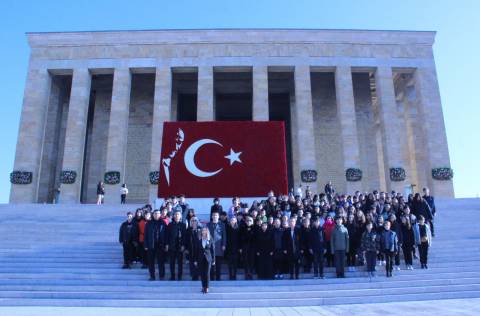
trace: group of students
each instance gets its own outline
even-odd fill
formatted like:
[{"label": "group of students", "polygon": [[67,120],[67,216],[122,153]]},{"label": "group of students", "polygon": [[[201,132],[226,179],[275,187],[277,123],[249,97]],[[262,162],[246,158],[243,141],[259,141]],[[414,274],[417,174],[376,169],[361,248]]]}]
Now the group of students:
[{"label": "group of students", "polygon": [[251,206],[241,203],[239,198],[233,198],[231,207],[224,211],[219,199],[214,199],[208,222],[201,222],[182,196],[166,199],[160,208],[153,210],[149,204],[134,213],[128,212],[126,221],[120,226],[119,239],[123,246],[124,268],[130,268],[133,262],[140,262],[143,269],[148,267],[151,281],[156,279],[155,267],[158,266],[160,280],[165,278],[165,263],[170,262],[170,280],[182,280],[184,258],[188,259],[191,280],[202,279],[202,293],[208,293],[209,280],[220,280],[222,267],[227,264],[229,280],[237,280],[237,269],[243,268],[247,280],[253,279],[255,274],[258,279],[283,279],[286,273],[292,279],[298,279],[302,268],[304,273],[313,273],[313,278],[324,278],[324,266],[335,266],[337,277],[345,277],[345,261],[349,271],[355,271],[357,267],[365,265],[368,276],[374,278],[377,265],[385,265],[386,277],[392,277],[394,270],[399,270],[402,256],[407,270],[412,270],[417,248],[422,269],[428,269],[428,252],[434,232],[433,220],[436,212],[434,199],[427,188],[422,189],[424,194],[409,195],[407,199],[397,192],[388,193],[376,191],[364,194],[359,192],[347,196],[336,194],[330,182],[325,187],[325,193],[314,195],[308,187],[304,195],[301,191],[276,197],[270,191],[266,200],[258,202],[254,201]]}]

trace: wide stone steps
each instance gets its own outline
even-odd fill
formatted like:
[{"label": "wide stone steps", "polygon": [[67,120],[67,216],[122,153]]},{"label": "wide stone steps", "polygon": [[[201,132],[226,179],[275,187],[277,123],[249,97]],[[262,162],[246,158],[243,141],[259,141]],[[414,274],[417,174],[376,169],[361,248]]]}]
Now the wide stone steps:
[{"label": "wide stone steps", "polygon": [[[402,257],[402,271],[394,271],[394,278],[385,278],[384,266],[377,266],[377,277],[370,280],[365,276],[364,267],[358,267],[356,272],[346,272],[346,279],[337,279],[333,268],[325,268],[326,279],[313,281],[312,274],[301,273],[299,280],[260,280],[244,281],[244,269],[238,269],[238,281],[227,281],[227,266],[223,266],[222,281],[211,281],[211,293],[207,295],[200,294],[200,281],[190,281],[188,264],[184,264],[184,281],[167,281],[170,276],[169,265],[165,264],[166,280],[148,282],[148,271],[135,264],[131,270],[122,270],[122,249],[117,240],[119,226],[128,210],[133,211],[138,205],[103,206],[87,205],[0,205],[0,232],[2,239],[0,246],[0,306],[79,306],[138,307],[257,307],[280,306],[305,306],[331,304],[364,303],[460,298],[480,298],[480,231],[473,223],[480,221],[480,200],[476,199],[437,200],[438,215],[435,227],[437,235],[429,252],[429,270],[420,270],[418,260],[414,261],[415,271],[405,270]],[[467,224],[460,227],[458,222],[463,218],[468,218]]]}]

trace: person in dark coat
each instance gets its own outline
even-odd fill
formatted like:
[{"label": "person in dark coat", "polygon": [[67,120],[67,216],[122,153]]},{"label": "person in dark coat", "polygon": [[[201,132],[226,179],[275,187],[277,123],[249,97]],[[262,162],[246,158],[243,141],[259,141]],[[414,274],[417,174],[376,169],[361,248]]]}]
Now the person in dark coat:
[{"label": "person in dark coat", "polygon": [[427,203],[429,206],[431,210],[432,218],[428,223],[429,223],[432,236],[433,237],[435,236],[434,231],[434,223],[433,223],[435,215],[436,215],[436,209],[434,197],[430,195],[430,191],[429,188],[423,188],[423,194],[424,192],[423,198]]},{"label": "person in dark coat", "polygon": [[401,248],[403,252],[405,262],[407,270],[413,270],[413,255],[415,242],[414,229],[413,225],[410,220],[410,216],[404,216],[401,218],[402,226],[401,224],[402,234],[402,239],[403,239]]},{"label": "person in dark coat", "polygon": [[226,229],[224,224],[218,220],[220,216],[218,212],[214,211],[212,214],[212,220],[207,224],[207,228],[209,229],[211,237],[215,247],[215,253],[216,257],[215,260],[215,264],[211,270],[211,274],[210,278],[217,281],[221,279],[221,265],[223,260],[224,254],[226,247]]},{"label": "person in dark coat", "polygon": [[119,242],[122,244],[123,248],[124,265],[123,265],[122,269],[130,269],[135,255],[135,249],[138,244],[138,229],[136,224],[133,220],[133,215],[130,211],[127,214],[127,220],[121,224],[119,231]]},{"label": "person in dark coat", "polygon": [[207,294],[209,290],[210,271],[212,266],[215,266],[215,258],[216,258],[214,242],[210,235],[209,229],[205,226],[201,231],[201,238],[199,239],[195,248],[197,249],[195,257],[194,265],[198,266],[200,273],[201,280],[202,286],[202,293]]},{"label": "person in dark coat", "polygon": [[357,232],[356,234],[357,226],[355,221],[355,217],[352,212],[348,217],[348,219],[346,225],[345,225],[348,231],[349,239],[349,252],[345,255],[347,255],[347,264],[349,271],[355,271],[356,261],[357,249],[358,251],[360,240],[356,238],[358,237]]},{"label": "person in dark coat", "polygon": [[397,236],[395,232],[391,230],[391,225],[390,221],[385,221],[384,226],[384,230],[380,237],[380,251],[383,252],[386,260],[386,266],[385,264],[386,272],[386,277],[392,277],[393,269],[393,262],[395,254],[398,250],[398,241]]},{"label": "person in dark coat", "polygon": [[398,249],[396,253],[395,254],[394,263],[396,272],[400,270],[400,253],[399,249],[403,248],[402,247],[403,242],[402,225],[400,221],[398,220],[394,214],[389,215],[389,220],[391,224],[391,230],[395,232],[397,236],[398,244]]},{"label": "person in dark coat", "polygon": [[300,241],[300,230],[296,226],[296,218],[294,217],[289,219],[289,227],[284,231],[282,243],[288,264],[289,265],[290,279],[298,279],[299,277],[300,260],[301,258],[300,252],[301,248]]},{"label": "person in dark coat", "polygon": [[244,258],[243,263],[245,271],[245,280],[253,280],[253,275],[255,264],[255,232],[253,222],[253,218],[247,215],[246,220],[246,224],[240,232],[243,258]]},{"label": "person in dark coat", "polygon": [[197,251],[196,247],[198,246],[198,242],[200,238],[201,231],[201,227],[199,225],[197,217],[192,217],[189,222],[189,226],[186,232],[185,241],[185,247],[186,251],[185,252],[189,261],[190,274],[193,281],[198,281],[199,274],[198,267],[194,265],[195,257]]},{"label": "person in dark coat", "polygon": [[281,221],[279,218],[275,218],[272,230],[272,236],[274,243],[273,267],[275,279],[283,279],[284,262],[284,256],[282,243],[283,235],[283,229],[281,226]]},{"label": "person in dark coat", "polygon": [[325,241],[325,237],[323,229],[320,223],[320,217],[316,217],[310,230],[308,238],[308,245],[309,251],[313,258],[313,262],[314,278],[324,278],[324,253],[326,252]]},{"label": "person in dark coat", "polygon": [[213,203],[212,207],[211,205],[210,220],[212,220],[212,216],[214,212],[220,213],[223,212],[223,208],[221,204],[220,203],[220,199],[218,198],[214,198]]},{"label": "person in dark coat", "polygon": [[424,217],[426,222],[430,222],[432,220],[433,216],[429,205],[426,200],[422,198],[422,196],[418,193],[416,193],[414,198],[413,205],[412,213],[418,218],[419,216],[423,216]]},{"label": "person in dark coat", "polygon": [[274,242],[272,234],[270,230],[268,230],[268,226],[267,222],[263,222],[260,229],[257,233],[255,240],[255,250],[258,262],[259,262],[257,273],[258,274],[258,278],[263,280],[268,279],[272,279],[272,262],[274,247]]},{"label": "person in dark coat", "polygon": [[377,255],[379,251],[380,247],[380,239],[378,233],[373,228],[373,223],[369,221],[366,225],[366,229],[362,236],[361,243],[361,248],[365,253],[367,269],[368,276],[371,278],[375,276],[375,270]]},{"label": "person in dark coat", "polygon": [[302,222],[302,225],[300,229],[300,233],[301,255],[301,260],[303,265],[304,273],[309,273],[311,272],[312,260],[313,259],[310,252],[309,251],[309,247],[308,243],[310,230],[311,229],[310,224],[310,219],[308,218],[304,218]]},{"label": "person in dark coat", "polygon": [[97,203],[95,204],[99,205],[104,203],[105,188],[104,183],[100,181],[97,185]]},{"label": "person in dark coat", "polygon": [[161,219],[161,215],[159,209],[154,211],[153,219],[146,225],[145,232],[144,242],[145,250],[148,254],[148,259],[150,278],[151,281],[155,280],[155,262],[157,262],[159,271],[159,278],[163,279],[165,275],[165,267],[164,267],[167,251],[167,227],[164,220]]},{"label": "person in dark coat", "polygon": [[173,217],[173,221],[168,224],[167,231],[167,251],[169,251],[170,259],[170,271],[171,275],[170,280],[175,280],[175,264],[177,261],[178,267],[178,275],[177,279],[180,280],[182,279],[183,269],[183,255],[185,248],[185,244],[186,226],[182,219],[182,215],[181,210],[175,210]]},{"label": "person in dark coat", "polygon": [[238,260],[241,253],[240,232],[239,226],[238,226],[236,217],[232,217],[226,230],[227,241],[226,246],[225,254],[227,258],[229,273],[229,280],[237,280],[237,274]]}]

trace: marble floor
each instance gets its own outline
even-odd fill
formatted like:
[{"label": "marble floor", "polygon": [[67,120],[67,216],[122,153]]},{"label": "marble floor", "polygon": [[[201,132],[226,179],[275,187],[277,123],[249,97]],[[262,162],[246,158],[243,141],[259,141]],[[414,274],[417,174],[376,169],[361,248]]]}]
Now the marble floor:
[{"label": "marble floor", "polygon": [[417,316],[424,315],[432,316],[473,315],[480,315],[480,299],[453,299],[451,300],[441,300],[408,302],[364,304],[320,306],[283,308],[274,307],[270,308],[206,308],[202,309],[166,308],[106,308],[98,307],[94,308],[86,307],[0,307],[0,315],[11,316],[42,316],[51,315],[74,316],[112,315],[119,316],[144,316],[148,315],[163,316],[226,316],[261,316],[265,315],[272,316],[285,316],[296,315],[301,316],[365,315],[371,316],[380,315],[403,315],[401,316],[413,315]]}]

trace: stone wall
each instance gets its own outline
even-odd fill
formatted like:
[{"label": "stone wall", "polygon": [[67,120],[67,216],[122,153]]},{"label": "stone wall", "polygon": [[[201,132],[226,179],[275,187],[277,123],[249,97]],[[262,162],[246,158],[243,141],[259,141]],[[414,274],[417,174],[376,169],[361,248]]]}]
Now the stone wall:
[{"label": "stone wall", "polygon": [[362,187],[363,191],[370,191],[381,188],[380,187],[376,138],[375,135],[375,122],[372,104],[372,97],[370,89],[370,84],[369,73],[353,73],[352,77],[353,81],[354,98],[356,118],[360,157],[360,168],[363,172]]},{"label": "stone wall", "polygon": [[312,84],[312,96],[316,150],[318,179],[317,183],[320,190],[323,190],[324,185],[330,180],[340,193],[346,191],[345,173],[343,163],[343,153],[342,149],[340,123],[337,116],[337,112],[334,73],[330,72],[311,73]]},{"label": "stone wall", "polygon": [[153,104],[155,78],[154,74],[146,74],[142,75],[136,75],[132,76],[132,87],[128,131],[126,159],[125,182],[129,190],[128,203],[146,203],[149,199],[149,179],[150,165],[152,134]]}]

